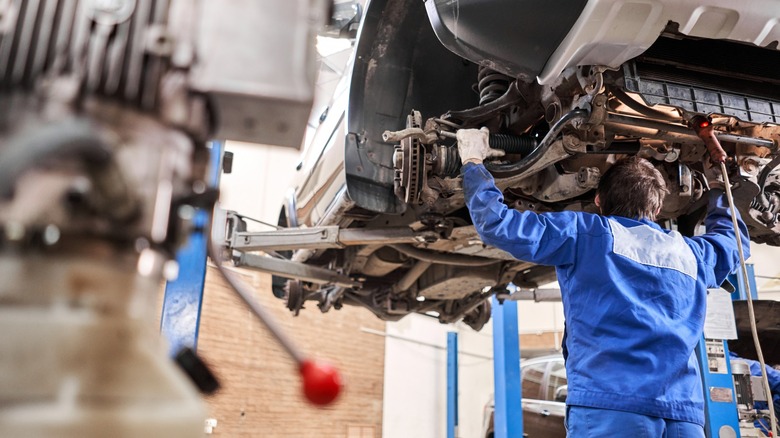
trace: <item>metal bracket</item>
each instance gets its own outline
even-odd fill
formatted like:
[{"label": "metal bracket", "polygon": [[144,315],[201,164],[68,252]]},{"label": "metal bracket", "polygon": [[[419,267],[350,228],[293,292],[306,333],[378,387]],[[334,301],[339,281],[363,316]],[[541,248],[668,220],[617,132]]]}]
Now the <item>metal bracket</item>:
[{"label": "metal bracket", "polygon": [[241,216],[231,211],[227,211],[223,220],[226,228],[223,242],[229,249],[239,251],[283,251],[287,250],[340,248],[357,245],[413,243],[425,241],[423,232],[416,232],[407,227],[403,227],[388,229],[342,229],[336,225],[305,228],[284,228],[270,231],[258,232],[246,232]]}]

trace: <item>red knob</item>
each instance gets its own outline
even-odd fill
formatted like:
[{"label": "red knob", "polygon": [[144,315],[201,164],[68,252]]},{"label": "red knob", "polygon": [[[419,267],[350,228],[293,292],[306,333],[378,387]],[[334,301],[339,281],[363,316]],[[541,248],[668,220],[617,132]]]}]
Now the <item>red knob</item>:
[{"label": "red knob", "polygon": [[343,386],[340,374],[336,369],[329,364],[306,360],[301,365],[300,370],[303,380],[303,390],[306,397],[312,404],[323,406],[332,403],[339,395]]}]

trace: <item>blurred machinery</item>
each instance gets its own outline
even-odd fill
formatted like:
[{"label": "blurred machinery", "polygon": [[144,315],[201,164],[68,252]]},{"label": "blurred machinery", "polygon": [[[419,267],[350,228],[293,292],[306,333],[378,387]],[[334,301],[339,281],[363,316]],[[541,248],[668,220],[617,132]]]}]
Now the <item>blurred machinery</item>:
[{"label": "blurred machinery", "polygon": [[770,418],[769,411],[765,409],[757,409],[757,402],[767,402],[772,398],[767,396],[761,381],[761,376],[752,376],[749,364],[744,360],[732,358],[730,362],[734,386],[741,437],[760,437],[771,436],[769,424]]},{"label": "blurred machinery", "polygon": [[314,96],[314,35],[326,18],[326,0],[59,0],[0,0],[0,279],[0,428],[4,436],[88,437],[93,436],[201,436],[206,412],[196,391],[166,355],[155,329],[155,303],[162,279],[176,276],[174,253],[190,230],[193,207],[213,205],[215,194],[204,182],[208,158],[207,139],[218,138],[299,147]]}]

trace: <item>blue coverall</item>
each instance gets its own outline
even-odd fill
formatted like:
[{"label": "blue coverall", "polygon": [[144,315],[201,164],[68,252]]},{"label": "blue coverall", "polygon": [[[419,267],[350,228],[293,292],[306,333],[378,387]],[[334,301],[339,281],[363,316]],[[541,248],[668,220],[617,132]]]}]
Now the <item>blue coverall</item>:
[{"label": "blue coverall", "polygon": [[[462,169],[465,199],[476,229],[484,243],[507,251],[517,259],[555,267],[561,290],[567,330],[566,347],[568,351],[566,366],[568,379],[567,424],[569,435],[577,438],[629,435],[633,437],[703,436],[704,414],[703,391],[694,349],[703,333],[707,288],[718,287],[739,263],[734,233],[723,190],[710,190],[708,215],[705,220],[706,234],[691,238],[663,229],[650,220],[567,211],[541,214],[516,211],[507,207],[489,172],[481,164],[467,163]],[[740,220],[741,233],[747,258],[749,245],[746,227]]]}]

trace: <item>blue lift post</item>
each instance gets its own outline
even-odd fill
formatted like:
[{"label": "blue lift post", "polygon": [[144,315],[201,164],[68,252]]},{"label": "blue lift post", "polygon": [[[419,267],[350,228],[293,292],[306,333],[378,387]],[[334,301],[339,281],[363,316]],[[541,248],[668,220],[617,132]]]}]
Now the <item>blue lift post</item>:
[{"label": "blue lift post", "polygon": [[494,438],[519,438],[523,436],[523,422],[521,404],[520,348],[519,339],[517,305],[515,301],[505,300],[501,305],[494,295],[492,302],[494,363]]},{"label": "blue lift post", "polygon": [[[713,340],[702,337],[696,350],[699,361],[704,392],[706,422],[705,427],[705,433],[708,438],[715,438],[723,436],[739,437],[739,421],[737,412],[736,399],[730,365],[728,345],[725,340]],[[729,428],[737,434],[731,435],[725,432]]]},{"label": "blue lift post", "polygon": [[459,421],[458,418],[458,334],[455,332],[448,332],[447,339],[447,438],[455,438]]},{"label": "blue lift post", "polygon": [[[712,438],[729,435],[721,435],[722,431],[731,428],[739,437],[739,422],[736,403],[736,395],[734,390],[728,345],[727,340],[717,340],[701,338],[696,350],[701,371],[704,391],[706,422],[705,428],[706,436]],[[741,272],[729,275],[728,280],[736,288],[731,295],[732,300],[746,300],[748,291],[741,273]],[[748,278],[752,298],[757,300],[757,292],[754,274],[754,268],[753,264],[747,264]]]},{"label": "blue lift post", "polygon": [[[739,271],[728,276],[728,280],[735,286],[735,290],[732,294],[732,300],[736,301],[747,300],[748,289],[745,284],[743,277],[740,271]],[[748,273],[748,278],[752,299],[756,300],[758,299],[757,292],[757,288],[755,279],[754,266],[752,263],[746,264],[746,266]]]},{"label": "blue lift post", "polygon": [[[206,270],[208,234],[208,224],[212,212],[197,210],[193,221],[195,230],[190,236],[186,245],[179,250],[176,257],[179,267],[179,273],[177,279],[166,283],[165,294],[162,308],[161,331],[169,343],[169,355],[174,356],[185,346],[196,350]],[[223,143],[214,141],[209,144],[211,148],[208,181],[211,187],[217,187],[220,178],[222,158],[224,147]]]}]

